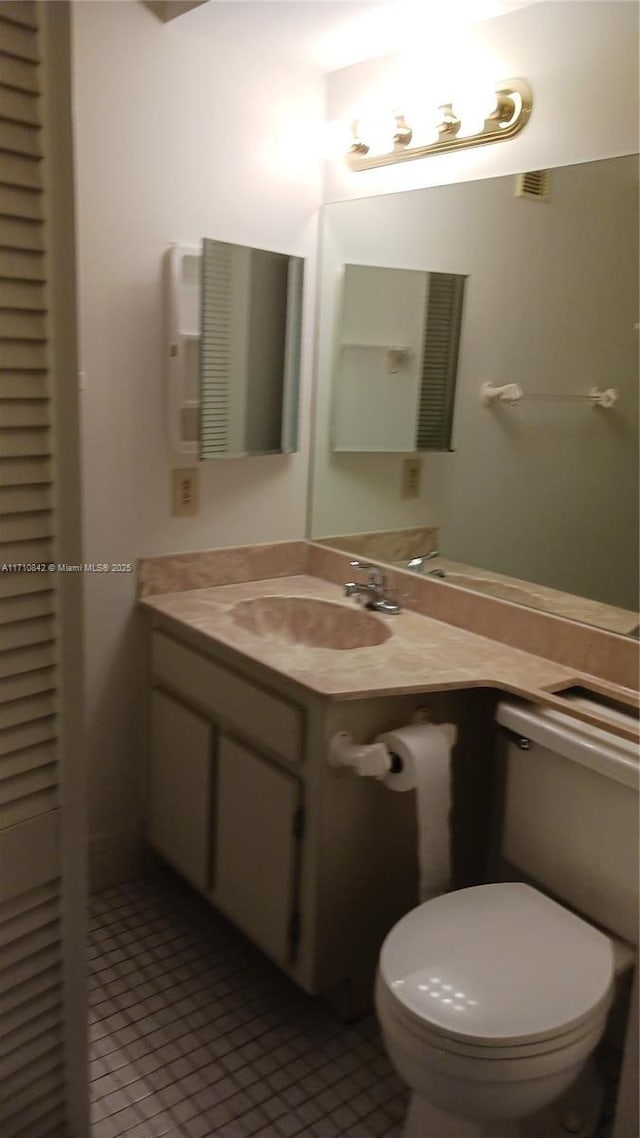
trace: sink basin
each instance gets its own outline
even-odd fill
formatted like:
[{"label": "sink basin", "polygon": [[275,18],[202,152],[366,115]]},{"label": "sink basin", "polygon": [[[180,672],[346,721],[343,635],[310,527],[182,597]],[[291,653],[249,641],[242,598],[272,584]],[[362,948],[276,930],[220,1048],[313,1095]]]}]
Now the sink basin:
[{"label": "sink basin", "polygon": [[535,607],[542,607],[544,599],[534,591],[509,583],[457,572],[446,571],[445,580],[453,584],[459,585],[497,598]]},{"label": "sink basin", "polygon": [[245,630],[269,640],[316,647],[344,650],[380,645],[392,634],[380,618],[368,612],[329,601],[306,597],[266,596],[239,602],[233,607],[231,616],[235,624]]}]

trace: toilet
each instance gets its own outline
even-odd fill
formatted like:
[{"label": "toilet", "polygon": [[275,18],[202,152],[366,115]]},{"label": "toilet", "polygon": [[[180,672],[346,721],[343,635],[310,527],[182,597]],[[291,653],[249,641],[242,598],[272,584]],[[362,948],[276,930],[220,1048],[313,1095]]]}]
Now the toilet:
[{"label": "toilet", "polygon": [[[537,884],[510,880],[463,889],[428,900],[404,916],[388,934],[381,949],[375,991],[376,1009],[389,1058],[412,1094],[403,1138],[553,1138],[557,1134],[593,1135],[598,1112],[598,1079],[590,1067],[614,996],[616,973],[633,963],[638,895],[636,844],[638,828],[638,765],[636,744],[553,710],[503,702],[496,717],[505,730],[506,788],[501,852],[503,865]],[[610,712],[613,718],[627,720],[622,712]]]}]

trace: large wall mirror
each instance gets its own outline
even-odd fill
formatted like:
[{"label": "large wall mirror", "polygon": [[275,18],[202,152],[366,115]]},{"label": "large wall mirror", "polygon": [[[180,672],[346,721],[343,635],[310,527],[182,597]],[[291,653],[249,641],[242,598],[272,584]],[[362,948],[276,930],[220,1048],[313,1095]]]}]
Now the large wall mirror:
[{"label": "large wall mirror", "polygon": [[[476,589],[628,635],[638,635],[638,168],[637,155],[558,168],[527,179],[509,176],[331,204],[324,208],[319,303],[315,444],[310,535],[362,555],[440,575],[441,582]],[[332,446],[345,268],[349,265],[457,275],[465,279],[451,452],[423,454],[419,496],[402,498],[402,454],[341,453]],[[483,385],[519,387],[519,401],[482,400]],[[358,397],[363,420],[375,412],[364,388]],[[593,389],[617,394],[601,402],[590,398]],[[419,560],[438,549],[439,557]]]}]

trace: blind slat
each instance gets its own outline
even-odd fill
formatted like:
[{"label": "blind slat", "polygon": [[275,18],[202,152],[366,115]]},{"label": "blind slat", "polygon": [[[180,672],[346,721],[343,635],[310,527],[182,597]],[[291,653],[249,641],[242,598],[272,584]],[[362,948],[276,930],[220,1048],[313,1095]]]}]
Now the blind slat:
[{"label": "blind slat", "polygon": [[18,24],[11,23],[4,17],[7,6],[4,2],[0,10],[0,50],[11,56],[15,56],[19,59],[31,59],[34,63],[38,63],[38,49],[36,49],[35,38],[32,28],[23,27]]},{"label": "blind slat", "polygon": [[[20,281],[27,281],[44,282],[45,278],[44,260],[42,253],[30,252],[24,252],[0,248],[0,277],[14,279]],[[5,368],[8,364],[2,363]]]},{"label": "blind slat", "polygon": [[0,757],[0,779],[11,778],[15,775],[56,763],[56,753],[55,744],[48,743],[6,756]]},{"label": "blind slat", "polygon": [[57,707],[57,700],[54,692],[49,691],[17,699],[0,705],[0,731],[51,716],[55,714]]},{"label": "blind slat", "polygon": [[[40,485],[39,484],[15,487],[0,487],[0,514],[10,514],[52,509],[52,489],[50,485]],[[2,407],[0,403],[0,417],[2,414]]]},{"label": "blind slat", "polygon": [[[0,678],[4,678],[17,675],[24,672],[32,671],[47,667],[55,663],[55,653],[50,642],[30,645],[9,651],[0,650]],[[16,741],[14,749],[28,745],[28,741],[24,742]],[[0,741],[0,753],[7,753],[2,751],[2,744]]]},{"label": "blind slat", "polygon": [[[2,543],[13,543],[21,541],[32,541],[53,536],[54,529],[52,512],[48,510],[35,513],[14,513],[3,518],[0,530],[0,539]],[[2,547],[0,543],[0,558],[2,555]]]},{"label": "blind slat", "polygon": [[24,30],[25,45],[28,45],[28,58],[37,59],[36,42],[34,34],[37,27],[37,18],[35,0],[3,0],[0,10],[0,44],[4,50],[8,50],[5,37],[14,25],[20,30]]},{"label": "blind slat", "polygon": [[50,404],[46,401],[38,402],[34,400],[22,402],[16,400],[5,404],[0,401],[0,428],[13,428],[46,427],[50,426],[51,420]]},{"label": "blind slat", "polygon": [[4,215],[33,220],[42,220],[43,215],[42,196],[41,191],[34,191],[3,184],[0,171],[0,212]]},{"label": "blind slat", "polygon": [[4,44],[0,35],[0,51],[2,51],[1,67],[0,72],[2,85],[29,94],[39,94],[39,69],[37,63],[30,59],[21,57],[17,52],[11,53]]},{"label": "blind slat", "polygon": [[3,627],[2,640],[2,654],[13,649],[47,641],[53,639],[55,632],[55,622],[53,617],[42,617],[8,624]]},{"label": "blind slat", "polygon": [[0,487],[21,486],[52,481],[52,468],[50,459],[47,455],[41,456],[36,455],[28,457],[18,454],[12,455],[9,459],[0,448]]},{"label": "blind slat", "polygon": [[47,456],[51,454],[51,438],[50,431],[46,429],[0,429],[0,453],[4,458],[16,456]]},{"label": "blind slat", "polygon": [[[0,87],[0,97],[2,104],[2,112],[3,118],[20,123],[38,125],[39,121],[38,106],[38,98],[32,94],[28,94],[6,87]],[[12,185],[12,179],[4,176],[4,171],[0,170],[0,180]]]},{"label": "blind slat", "polygon": [[31,125],[3,121],[0,110],[0,150],[10,151],[37,159],[40,155],[40,132],[38,128]]}]

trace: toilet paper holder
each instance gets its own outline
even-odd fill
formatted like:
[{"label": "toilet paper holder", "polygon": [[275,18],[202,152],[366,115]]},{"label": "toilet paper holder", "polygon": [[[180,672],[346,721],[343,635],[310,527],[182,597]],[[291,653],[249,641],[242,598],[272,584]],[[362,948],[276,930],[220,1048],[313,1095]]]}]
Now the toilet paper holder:
[{"label": "toilet paper holder", "polygon": [[[401,773],[404,767],[403,759],[394,752],[389,750],[385,743],[377,742],[366,744],[354,743],[352,734],[344,730],[333,733],[329,744],[328,757],[329,764],[336,767],[348,767],[361,777],[370,777],[382,779],[387,775]],[[429,712],[424,709],[417,709],[411,721],[416,724],[430,722]],[[442,724],[442,728],[447,732],[451,747],[456,743],[457,731],[451,724]]]},{"label": "toilet paper holder", "polygon": [[384,743],[354,744],[352,734],[344,730],[333,733],[329,744],[328,757],[329,764],[336,767],[345,767],[353,769],[355,773],[362,777],[384,778],[389,772],[398,773],[402,768],[402,759],[390,752]]}]

